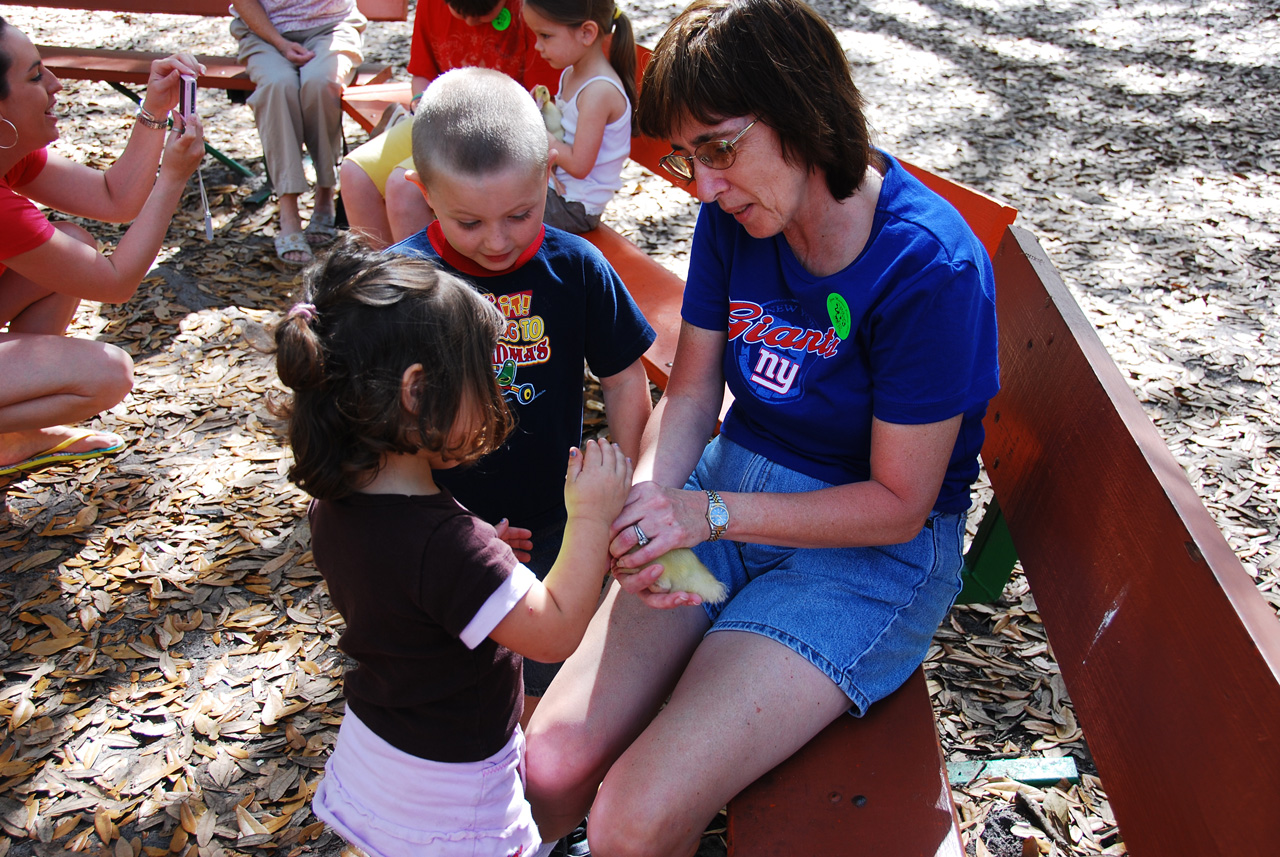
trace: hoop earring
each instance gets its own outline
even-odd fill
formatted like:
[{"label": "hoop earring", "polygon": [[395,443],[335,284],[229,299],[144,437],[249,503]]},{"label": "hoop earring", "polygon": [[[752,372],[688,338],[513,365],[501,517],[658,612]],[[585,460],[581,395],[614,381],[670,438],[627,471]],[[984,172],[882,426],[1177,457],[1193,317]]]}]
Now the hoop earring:
[{"label": "hoop earring", "polygon": [[0,122],[1,122],[9,126],[13,133],[14,138],[13,142],[7,145],[0,144],[0,149],[10,149],[15,147],[19,141],[19,136],[17,128],[11,121],[4,117],[0,117]]}]

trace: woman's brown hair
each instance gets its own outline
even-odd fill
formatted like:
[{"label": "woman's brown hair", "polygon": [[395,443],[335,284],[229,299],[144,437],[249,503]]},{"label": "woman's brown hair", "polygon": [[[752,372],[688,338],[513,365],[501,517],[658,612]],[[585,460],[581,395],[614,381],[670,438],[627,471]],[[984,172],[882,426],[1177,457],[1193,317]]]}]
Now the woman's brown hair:
[{"label": "woman's brown hair", "polygon": [[[294,393],[288,401],[273,403],[273,410],[288,419],[288,437],[295,459],[288,478],[316,498],[335,499],[358,490],[375,476],[386,454],[430,450],[465,463],[475,460],[502,444],[513,422],[496,382],[492,363],[494,348],[504,322],[499,310],[469,285],[425,260],[371,252],[349,237],[304,273],[304,297],[275,329],[278,377]],[[414,395],[419,407],[415,415],[404,410],[401,389],[404,372],[416,363],[424,368]],[[472,432],[453,448],[447,446],[452,428],[473,409],[478,416]]]},{"label": "woman's brown hair", "polygon": [[[7,99],[10,93],[9,84],[7,80],[7,76],[12,65],[12,57],[0,46],[0,100]],[[10,26],[3,16],[0,16],[0,38],[3,38],[6,29]]]},{"label": "woman's brown hair", "polygon": [[824,173],[829,190],[838,201],[850,197],[861,184],[868,164],[880,161],[871,146],[862,97],[854,84],[843,50],[828,24],[812,9],[799,0],[697,0],[679,14],[661,38],[644,73],[636,116],[641,134],[668,140],[680,123],[689,119],[711,126],[731,117],[753,117],[776,131],[787,162]]}]

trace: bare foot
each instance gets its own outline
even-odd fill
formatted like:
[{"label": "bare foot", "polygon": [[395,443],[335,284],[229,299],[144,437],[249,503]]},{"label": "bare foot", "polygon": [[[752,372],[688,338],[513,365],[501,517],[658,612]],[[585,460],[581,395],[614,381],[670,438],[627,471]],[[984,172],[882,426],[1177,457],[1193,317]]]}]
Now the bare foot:
[{"label": "bare foot", "polygon": [[54,448],[68,439],[80,434],[85,434],[61,451],[68,453],[81,453],[124,444],[123,438],[111,432],[99,431],[67,426],[55,426],[36,430],[0,434],[0,467],[5,467],[19,463]]}]

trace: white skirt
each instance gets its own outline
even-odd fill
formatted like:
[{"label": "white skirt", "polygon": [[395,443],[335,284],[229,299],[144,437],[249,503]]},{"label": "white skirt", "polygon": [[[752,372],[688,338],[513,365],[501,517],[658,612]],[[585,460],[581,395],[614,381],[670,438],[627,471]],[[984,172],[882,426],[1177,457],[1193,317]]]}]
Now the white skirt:
[{"label": "white skirt", "polygon": [[393,747],[367,727],[348,708],[341,725],[336,746],[313,800],[313,812],[350,843],[373,857],[534,857],[542,844],[524,793],[524,736],[518,725],[506,746],[486,760],[470,763],[445,763],[419,758]]}]

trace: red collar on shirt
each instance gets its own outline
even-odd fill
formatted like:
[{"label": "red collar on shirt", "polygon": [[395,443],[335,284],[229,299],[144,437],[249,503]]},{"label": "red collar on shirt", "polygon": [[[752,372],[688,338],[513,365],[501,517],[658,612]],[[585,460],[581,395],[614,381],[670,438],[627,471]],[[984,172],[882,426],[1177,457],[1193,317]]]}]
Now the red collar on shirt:
[{"label": "red collar on shirt", "polygon": [[531,243],[507,269],[496,271],[487,269],[455,250],[445,237],[438,220],[433,220],[427,230],[427,236],[433,248],[444,262],[465,275],[479,277],[489,277],[505,275],[520,268],[538,253],[545,238],[545,223],[541,228],[535,241]]}]

